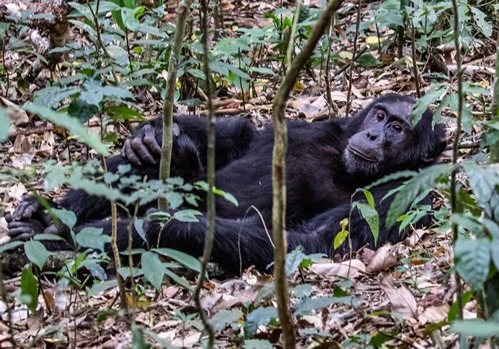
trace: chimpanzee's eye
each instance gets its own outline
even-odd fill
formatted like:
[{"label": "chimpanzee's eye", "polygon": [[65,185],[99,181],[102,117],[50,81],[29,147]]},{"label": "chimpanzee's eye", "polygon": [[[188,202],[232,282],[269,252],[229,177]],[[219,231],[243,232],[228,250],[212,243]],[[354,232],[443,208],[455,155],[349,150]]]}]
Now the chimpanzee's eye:
[{"label": "chimpanzee's eye", "polygon": [[377,112],[376,117],[377,120],[380,121],[384,120],[384,113],[380,112]]},{"label": "chimpanzee's eye", "polygon": [[393,130],[394,130],[399,133],[402,132],[403,129],[401,125],[399,124],[393,124],[392,126]]}]

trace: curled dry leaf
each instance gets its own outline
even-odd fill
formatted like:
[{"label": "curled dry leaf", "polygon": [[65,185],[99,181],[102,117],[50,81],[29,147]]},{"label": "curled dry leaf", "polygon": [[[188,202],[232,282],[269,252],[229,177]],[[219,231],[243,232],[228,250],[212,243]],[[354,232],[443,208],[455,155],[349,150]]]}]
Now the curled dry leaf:
[{"label": "curled dry leaf", "polygon": [[425,234],[429,232],[428,231],[423,229],[417,229],[403,242],[406,244],[412,247],[416,246],[416,244],[420,242]]},{"label": "curled dry leaf", "polygon": [[346,261],[339,263],[328,263],[314,264],[309,268],[316,274],[322,276],[339,276],[349,278],[353,278],[357,276],[362,273],[366,273],[366,266],[360,260],[354,259],[355,260]]},{"label": "curled dry leaf", "polygon": [[436,306],[430,306],[424,310],[422,314],[419,317],[419,322],[422,326],[428,323],[438,323],[443,321],[447,319],[447,317],[450,307],[448,304],[444,304]]},{"label": "curled dry leaf", "polygon": [[402,314],[403,318],[407,320],[411,319],[416,320],[418,317],[417,304],[415,298],[409,289],[403,285],[397,288],[396,289],[395,284],[393,279],[389,274],[384,274],[381,279],[380,286],[387,296],[389,300],[392,305],[392,311]]},{"label": "curled dry leaf", "polygon": [[390,244],[386,244],[377,250],[367,266],[367,272],[377,272],[391,268],[398,264],[398,260],[394,253],[395,247]]},{"label": "curled dry leaf", "polygon": [[7,112],[12,122],[15,126],[17,126],[28,123],[30,120],[26,112],[14,103],[7,99],[3,97],[0,97],[0,105],[7,108]]}]

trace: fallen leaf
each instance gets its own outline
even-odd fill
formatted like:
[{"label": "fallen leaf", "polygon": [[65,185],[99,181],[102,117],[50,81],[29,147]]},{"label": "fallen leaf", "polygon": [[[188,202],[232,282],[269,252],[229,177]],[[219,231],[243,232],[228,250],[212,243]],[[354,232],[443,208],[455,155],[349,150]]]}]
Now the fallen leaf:
[{"label": "fallen leaf", "polygon": [[392,311],[402,314],[403,318],[407,320],[412,319],[416,320],[418,316],[416,299],[408,288],[402,285],[396,289],[395,284],[393,278],[387,274],[383,274],[380,284],[381,289],[384,291],[392,305]]},{"label": "fallen leaf", "polygon": [[376,272],[382,271],[393,267],[398,265],[398,261],[397,257],[393,254],[394,247],[390,244],[386,244],[377,250],[367,266],[367,272],[371,273]]},{"label": "fallen leaf", "polygon": [[435,306],[431,306],[427,307],[419,317],[419,322],[422,326],[428,323],[437,323],[446,320],[450,307],[448,304],[443,304],[441,305]]},{"label": "fallen leaf", "polygon": [[353,278],[357,276],[366,272],[366,266],[361,261],[357,259],[353,259],[353,260],[341,262],[342,263],[325,263],[313,264],[310,268],[315,274],[323,276],[338,276],[350,278]]}]

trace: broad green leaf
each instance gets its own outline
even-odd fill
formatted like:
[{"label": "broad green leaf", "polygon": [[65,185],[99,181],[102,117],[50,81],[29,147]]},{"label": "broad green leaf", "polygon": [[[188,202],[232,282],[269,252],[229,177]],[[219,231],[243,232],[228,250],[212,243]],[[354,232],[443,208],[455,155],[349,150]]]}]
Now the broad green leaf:
[{"label": "broad green leaf", "polygon": [[218,332],[223,330],[228,324],[236,323],[237,324],[239,320],[243,315],[242,311],[238,309],[234,309],[230,310],[225,309],[217,312],[210,320],[211,325],[213,326],[214,330]]},{"label": "broad green leaf", "polygon": [[250,67],[250,69],[249,69],[251,73],[257,73],[262,74],[275,76],[276,74],[274,71],[268,68],[260,67]]},{"label": "broad green leaf", "polygon": [[474,194],[476,197],[478,202],[482,207],[487,208],[493,195],[497,194],[496,188],[499,184],[499,170],[495,167],[490,167],[480,166],[471,161],[469,162],[464,162],[460,165],[465,171],[467,175]]},{"label": "broad green leaf", "polygon": [[60,235],[43,233],[44,234],[38,234],[33,237],[33,240],[38,241],[60,241],[64,240]]},{"label": "broad green leaf", "polygon": [[359,211],[364,220],[366,220],[369,226],[374,238],[374,243],[376,247],[379,234],[379,216],[377,210],[369,205],[359,202],[354,202],[352,207],[356,207]]},{"label": "broad green leaf", "polygon": [[90,227],[86,227],[76,234],[76,241],[80,246],[97,250],[101,251],[105,251],[105,244],[111,242],[111,238],[109,235],[103,234],[103,229],[101,228]]},{"label": "broad green leaf", "polygon": [[303,251],[303,250],[304,249],[299,247],[288,253],[286,257],[285,265],[286,275],[289,276],[298,269],[298,268],[302,262],[306,257],[306,256]]},{"label": "broad green leaf", "polygon": [[277,319],[278,315],[277,308],[273,307],[261,307],[256,309],[247,315],[246,320],[244,327],[245,331],[245,337],[248,338],[252,337],[256,332],[259,326],[264,326],[269,324],[272,319]]},{"label": "broad green leaf", "polygon": [[166,268],[164,270],[165,274],[171,278],[174,282],[180,286],[184,287],[186,289],[191,291],[193,290],[189,283],[184,279],[177,275],[177,274]]},{"label": "broad green leaf", "polygon": [[105,106],[103,110],[112,116],[113,120],[125,120],[142,121],[146,121],[147,119],[143,117],[140,113],[128,107],[124,106]]},{"label": "broad green leaf", "polygon": [[99,136],[91,132],[88,128],[84,126],[76,119],[70,116],[66,113],[60,113],[44,106],[31,103],[27,103],[23,108],[26,111],[40,116],[59,126],[63,127],[69,131],[72,135],[77,136],[79,140],[92,148],[99,153],[106,155],[109,154],[107,147],[101,142]]},{"label": "broad green leaf", "polygon": [[[448,315],[448,321],[451,322],[457,320],[459,311],[459,304],[456,299],[452,304],[449,310]],[[471,290],[464,293],[461,298],[461,303],[463,307],[473,298],[476,292],[473,290]]]},{"label": "broad green leaf", "polygon": [[137,218],[134,219],[134,227],[137,233],[142,239],[143,241],[147,243],[148,242],[147,239],[146,234],[144,230],[144,219],[135,217]]},{"label": "broad green leaf", "polygon": [[360,65],[364,67],[369,67],[378,66],[381,62],[369,53],[364,53],[366,54],[362,54],[358,59]]},{"label": "broad green leaf", "polygon": [[140,26],[140,21],[138,19],[143,12],[144,12],[144,6],[140,6],[132,9],[124,8],[121,9],[121,14],[123,23],[129,30],[133,32],[137,32],[139,29],[141,25]]},{"label": "broad green leaf", "polygon": [[6,108],[0,108],[0,142],[2,142],[8,139],[8,135],[10,126],[10,120],[6,112]]},{"label": "broad green leaf", "polygon": [[460,276],[475,289],[478,290],[482,288],[489,272],[491,256],[490,245],[490,240],[487,238],[472,239],[466,238],[461,238],[456,241],[455,246],[454,253],[456,261],[455,267]]},{"label": "broad green leaf", "polygon": [[117,287],[118,285],[117,279],[112,279],[114,280],[108,280],[97,283],[93,285],[92,286],[88,292],[87,296],[90,297],[98,294],[105,291],[109,290],[109,289]]},{"label": "broad green leaf", "polygon": [[72,86],[68,87],[50,86],[34,92],[33,103],[35,106],[39,105],[54,108],[60,107],[61,102],[65,99],[75,95],[79,95],[82,91],[80,86],[76,87]]},{"label": "broad green leaf", "polygon": [[50,208],[50,213],[54,215],[67,226],[71,229],[73,229],[76,224],[77,220],[76,216],[74,212],[68,210],[62,209]]},{"label": "broad green leaf", "polygon": [[166,194],[166,198],[171,209],[176,209],[180,207],[184,202],[184,200],[182,194],[178,192],[172,191],[173,192],[169,192]]},{"label": "broad green leaf", "polygon": [[45,263],[50,253],[48,252],[43,244],[37,241],[27,241],[24,246],[25,252],[29,260],[36,265],[42,270]]},{"label": "broad green leaf", "polygon": [[416,175],[403,184],[403,188],[396,195],[389,209],[386,220],[386,226],[390,227],[394,225],[398,217],[402,215],[410,206],[413,202],[422,192],[435,185],[435,184],[441,177],[446,176],[451,173],[453,166],[450,164],[438,164],[422,170]]},{"label": "broad green leaf", "polygon": [[99,110],[99,106],[94,104],[90,104],[86,101],[80,98],[79,98],[72,101],[69,106],[67,111],[70,116],[74,117],[83,123],[91,119]]},{"label": "broad green leaf", "polygon": [[166,256],[178,262],[188,268],[197,272],[201,272],[201,262],[196,258],[190,255],[180,251],[172,249],[166,248],[158,248],[151,250],[161,255]]},{"label": "broad green leaf", "polygon": [[496,239],[492,241],[491,247],[491,251],[492,259],[497,270],[499,270],[499,241]]},{"label": "broad green leaf", "polygon": [[245,340],[243,346],[244,349],[271,349],[275,347],[267,340],[259,339],[252,339],[248,340]]},{"label": "broad green leaf", "polygon": [[174,213],[173,218],[179,221],[184,222],[197,222],[200,220],[196,217],[198,216],[202,216],[204,214],[196,210],[186,209]]},{"label": "broad green leaf", "polygon": [[149,281],[156,290],[160,291],[165,271],[165,268],[160,260],[158,254],[151,252],[144,252],[141,257],[142,270],[147,281]]},{"label": "broad green leaf", "polygon": [[422,97],[418,99],[413,107],[412,120],[412,125],[415,126],[421,119],[424,113],[429,106],[431,104],[442,98],[445,94],[447,90],[442,84],[435,86],[427,93]]},{"label": "broad green leaf", "polygon": [[21,296],[23,300],[23,303],[25,303],[30,311],[34,313],[36,310],[38,303],[38,288],[37,281],[32,271],[31,266],[27,266],[22,270],[21,281]]},{"label": "broad green leaf", "polygon": [[108,46],[107,47],[107,53],[108,51],[110,57],[114,59],[117,63],[125,67],[128,63],[128,54],[126,50],[119,46],[115,45],[110,45]]},{"label": "broad green leaf", "polygon": [[466,336],[474,336],[484,338],[493,336],[497,336],[499,332],[499,323],[490,321],[486,321],[482,319],[471,319],[469,320],[457,320],[451,324],[451,331],[459,333]]},{"label": "broad green leaf", "polygon": [[476,23],[476,28],[482,32],[489,39],[492,35],[492,24],[485,19],[487,15],[478,8],[479,7],[474,6],[470,6],[470,9],[473,14],[473,17]]},{"label": "broad green leaf", "polygon": [[306,298],[301,301],[296,305],[294,313],[295,316],[306,315],[310,314],[312,310],[314,310],[322,308],[327,307],[333,304],[349,304],[353,301],[353,297],[330,297],[310,298]]},{"label": "broad green leaf", "polygon": [[204,80],[206,79],[205,74],[202,70],[193,68],[186,71],[194,77],[199,79]]},{"label": "broad green leaf", "polygon": [[0,246],[0,254],[3,254],[4,252],[22,245],[26,242],[23,241],[12,241]]}]

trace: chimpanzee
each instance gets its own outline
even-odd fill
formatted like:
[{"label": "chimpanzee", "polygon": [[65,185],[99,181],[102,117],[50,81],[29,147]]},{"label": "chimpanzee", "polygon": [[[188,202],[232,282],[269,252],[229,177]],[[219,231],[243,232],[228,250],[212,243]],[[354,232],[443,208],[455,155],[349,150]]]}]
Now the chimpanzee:
[{"label": "chimpanzee", "polygon": [[[393,94],[380,97],[352,118],[337,118],[314,123],[288,121],[289,137],[287,157],[287,210],[286,221],[288,246],[290,251],[301,245],[307,253],[346,254],[349,248],[345,244],[335,251],[333,244],[334,238],[340,230],[340,221],[349,217],[352,243],[354,251],[367,244],[374,248],[374,239],[367,223],[356,209],[351,212],[351,197],[357,188],[364,187],[387,174],[402,170],[415,170],[433,164],[446,147],[445,133],[442,124],[432,125],[432,111],[426,110],[418,124],[414,128],[411,123],[414,98]],[[248,119],[236,118],[218,118],[216,130],[216,187],[234,195],[238,202],[238,207],[219,196],[216,203],[215,239],[212,258],[229,272],[238,273],[241,269],[253,265],[264,272],[273,258],[273,247],[271,239],[272,195],[271,166],[274,130],[270,124],[258,131]],[[172,174],[192,181],[205,178],[207,138],[205,120],[192,116],[175,117]],[[119,164],[132,164],[132,173],[157,179],[161,136],[161,120],[157,119],[137,127],[132,138],[125,142],[122,153],[107,160],[107,169],[115,172]],[[205,216],[201,216],[198,223],[190,223],[172,220],[165,225],[153,220],[145,220],[144,227],[149,244],[178,249],[194,256],[200,256],[204,245],[206,222]],[[70,240],[66,227],[56,227],[35,198],[27,196],[8,218],[10,237],[20,239],[27,239],[43,232],[57,232]],[[78,219],[77,232],[86,226],[101,227],[109,233],[111,229],[109,201],[95,196],[91,196],[80,190],[71,190],[56,205],[75,212]],[[402,241],[404,233],[400,234],[398,225],[388,228],[384,224],[392,198],[381,200],[388,192],[402,184],[404,180],[396,180],[371,188],[380,218],[380,228],[377,245]],[[127,221],[123,218],[118,221],[118,247],[123,251],[128,245]],[[147,244],[134,232],[133,247],[141,247]],[[431,218],[427,216],[419,221],[418,226],[429,226]],[[428,196],[421,203],[430,204]]]}]

